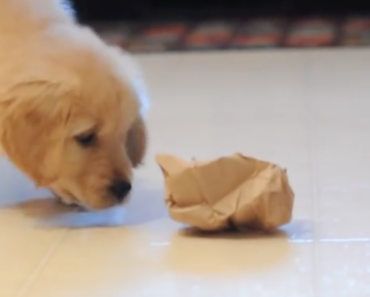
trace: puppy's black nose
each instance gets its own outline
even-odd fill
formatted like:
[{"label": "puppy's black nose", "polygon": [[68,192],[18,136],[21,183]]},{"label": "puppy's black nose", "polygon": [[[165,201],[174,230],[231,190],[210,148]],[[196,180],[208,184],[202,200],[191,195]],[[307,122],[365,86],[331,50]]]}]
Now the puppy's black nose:
[{"label": "puppy's black nose", "polygon": [[128,182],[124,180],[117,180],[110,186],[109,190],[112,195],[116,198],[118,202],[122,202],[127,195],[131,190],[131,183]]}]

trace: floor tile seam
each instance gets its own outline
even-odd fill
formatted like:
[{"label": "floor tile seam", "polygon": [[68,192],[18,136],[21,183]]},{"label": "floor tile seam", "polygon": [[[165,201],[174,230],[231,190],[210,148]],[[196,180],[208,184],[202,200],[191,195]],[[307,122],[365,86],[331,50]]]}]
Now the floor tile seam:
[{"label": "floor tile seam", "polygon": [[28,291],[35,282],[40,274],[43,270],[49,260],[55,252],[62,241],[65,237],[69,229],[65,229],[63,233],[57,238],[54,241],[49,247],[46,253],[45,254],[38,263],[35,268],[30,274],[29,276],[19,290],[14,296],[15,297],[23,297],[27,296]]},{"label": "floor tile seam", "polygon": [[312,67],[313,59],[312,52],[310,51],[303,54],[303,69],[302,82],[305,87],[303,91],[304,93],[303,97],[305,101],[305,120],[308,149],[308,156],[310,167],[310,171],[311,201],[312,201],[311,208],[311,218],[313,221],[312,227],[313,239],[312,248],[313,274],[312,284],[315,297],[321,297],[319,290],[317,277],[318,271],[317,255],[318,257],[318,246],[315,244],[318,238],[316,224],[319,212],[317,187],[318,187],[317,167],[316,138],[316,128],[315,124],[312,120],[314,113],[312,103],[313,98],[312,89],[313,85],[312,78]]}]

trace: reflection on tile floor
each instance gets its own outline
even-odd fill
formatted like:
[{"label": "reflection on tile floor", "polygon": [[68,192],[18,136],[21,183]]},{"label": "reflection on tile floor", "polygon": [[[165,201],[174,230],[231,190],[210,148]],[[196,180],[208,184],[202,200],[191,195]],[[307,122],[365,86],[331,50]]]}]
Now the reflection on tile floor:
[{"label": "reflection on tile floor", "polygon": [[[145,166],[137,171],[135,189],[131,201],[124,207],[93,213],[73,212],[49,200],[50,194],[44,190],[38,190],[5,160],[1,158],[0,209],[0,297],[71,297],[80,296],[103,297],[181,296],[218,297],[230,296],[293,297],[370,297],[370,177],[370,142],[368,138],[370,95],[367,79],[370,75],[370,50],[347,50],[263,52],[234,52],[137,56],[145,69],[153,104],[148,120],[151,138],[151,144]],[[169,219],[163,201],[163,178],[153,159],[156,153],[169,152],[188,158],[207,159],[236,151],[269,160],[288,168],[291,183],[297,195],[293,221],[274,234],[224,234],[216,236],[199,236]]]},{"label": "reflection on tile floor", "polygon": [[132,52],[146,52],[187,51],[238,49],[260,49],[293,48],[309,48],[343,46],[347,47],[370,46],[370,16],[350,16],[345,18],[331,17],[317,17],[295,18],[278,17],[272,18],[254,18],[239,20],[206,20],[197,22],[181,21],[154,23],[112,23],[92,24],[93,28],[105,39],[109,42],[123,47]]}]

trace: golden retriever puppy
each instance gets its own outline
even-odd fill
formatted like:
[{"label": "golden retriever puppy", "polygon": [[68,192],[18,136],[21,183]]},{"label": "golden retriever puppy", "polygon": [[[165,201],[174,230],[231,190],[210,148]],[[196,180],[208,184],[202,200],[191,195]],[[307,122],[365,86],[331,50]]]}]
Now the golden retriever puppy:
[{"label": "golden retriever puppy", "polygon": [[89,29],[78,25],[59,0],[0,0],[0,143],[5,155],[40,187],[49,187],[66,203],[74,203],[91,210],[107,208],[123,202],[131,191],[132,169],[140,164],[146,152],[147,139],[145,123],[143,117],[143,109],[146,105],[146,97],[143,91],[139,74],[130,56],[119,49],[107,45]]}]

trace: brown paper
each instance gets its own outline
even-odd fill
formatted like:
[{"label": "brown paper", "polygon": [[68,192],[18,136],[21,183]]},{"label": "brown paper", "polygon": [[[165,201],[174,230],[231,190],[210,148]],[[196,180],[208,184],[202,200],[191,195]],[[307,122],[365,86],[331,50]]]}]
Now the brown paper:
[{"label": "brown paper", "polygon": [[294,194],[289,184],[286,171],[277,165],[238,154],[221,158],[208,162],[199,162],[195,160],[188,162],[182,160],[174,156],[162,154],[156,156],[156,160],[164,175],[166,188],[165,201],[172,219],[198,228],[205,231],[219,231],[231,228],[249,228],[267,230],[274,229],[291,221],[294,198]]}]

